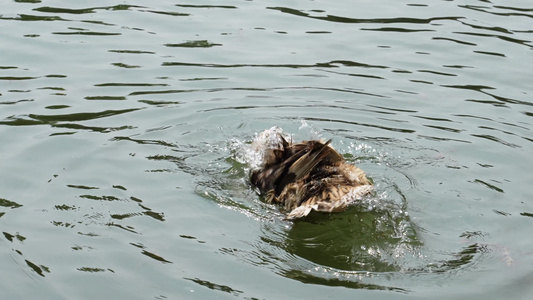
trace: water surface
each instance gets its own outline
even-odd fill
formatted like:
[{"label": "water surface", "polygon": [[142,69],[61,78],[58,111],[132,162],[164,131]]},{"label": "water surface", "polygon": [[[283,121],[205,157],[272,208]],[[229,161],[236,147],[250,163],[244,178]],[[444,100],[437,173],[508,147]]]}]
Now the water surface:
[{"label": "water surface", "polygon": [[[0,16],[2,35],[0,63],[0,253],[3,280],[0,285],[4,298],[76,299],[203,299],[207,298],[290,299],[336,297],[340,299],[439,298],[529,299],[533,277],[533,244],[528,236],[533,223],[530,182],[533,103],[530,80],[533,74],[533,8],[527,1],[336,1],[286,1],[124,2],[94,1],[89,4],[62,1],[18,0],[4,3]],[[331,138],[333,146],[349,161],[362,167],[376,184],[376,194],[343,213],[331,215],[318,214],[298,223],[287,222],[279,208],[265,204],[247,183],[248,171],[258,159],[250,153],[250,144],[257,133],[276,125],[295,139]]]}]

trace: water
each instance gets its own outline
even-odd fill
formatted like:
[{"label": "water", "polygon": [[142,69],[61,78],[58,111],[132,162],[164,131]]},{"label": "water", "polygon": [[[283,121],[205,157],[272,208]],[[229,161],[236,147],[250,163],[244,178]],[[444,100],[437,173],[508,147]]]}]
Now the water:
[{"label": "water", "polygon": [[[98,1],[75,3],[61,1],[19,0],[2,2],[0,58],[0,220],[1,298],[80,299],[195,299],[218,298],[266,299],[337,298],[441,298],[528,299],[533,291],[533,244],[529,237],[533,213],[530,170],[533,114],[530,79],[533,68],[532,8],[526,1],[358,1],[290,1],[120,2]],[[287,222],[278,208],[264,203],[247,183],[248,170],[258,163],[249,147],[257,133],[276,125],[295,139],[326,138],[350,161],[363,168],[376,184],[376,194],[345,212],[332,215],[315,215],[301,222]]]}]

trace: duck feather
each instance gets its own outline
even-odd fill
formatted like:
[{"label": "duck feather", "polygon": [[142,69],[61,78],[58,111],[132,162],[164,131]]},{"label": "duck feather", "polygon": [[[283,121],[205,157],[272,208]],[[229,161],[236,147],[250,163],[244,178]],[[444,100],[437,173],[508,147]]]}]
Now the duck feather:
[{"label": "duck feather", "polygon": [[260,169],[251,173],[251,182],[265,197],[267,203],[283,205],[288,212],[287,219],[301,218],[308,215],[311,211],[330,212],[337,212],[345,210],[348,206],[372,191],[373,187],[363,171],[352,164],[345,162],[344,158],[331,146],[331,139],[325,142],[314,140],[297,143],[288,142],[280,135],[280,142],[277,148],[267,150],[264,154],[264,166]]}]

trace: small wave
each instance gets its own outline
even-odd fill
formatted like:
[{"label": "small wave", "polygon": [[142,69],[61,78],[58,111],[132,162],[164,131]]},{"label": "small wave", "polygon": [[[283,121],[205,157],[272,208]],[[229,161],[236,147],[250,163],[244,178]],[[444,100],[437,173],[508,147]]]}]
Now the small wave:
[{"label": "small wave", "polygon": [[276,146],[280,141],[280,135],[291,140],[330,138],[327,131],[318,130],[310,123],[302,120],[300,126],[294,133],[288,133],[276,126],[246,137],[231,137],[229,141],[209,146],[207,151],[218,157],[200,172],[195,173],[203,178],[198,181],[197,194],[224,207],[246,215],[259,222],[262,234],[257,240],[243,242],[246,246],[229,249],[220,249],[221,254],[232,255],[245,262],[258,266],[265,267],[282,276],[307,283],[331,285],[334,280],[337,285],[352,288],[382,289],[406,293],[410,291],[400,286],[391,286],[391,278],[395,278],[394,282],[402,282],[406,277],[435,274],[455,274],[469,264],[476,263],[478,254],[486,253],[485,247],[473,244],[455,252],[444,253],[424,247],[424,231],[410,214],[420,209],[411,203],[412,193],[419,193],[421,188],[416,177],[411,174],[413,169],[428,165],[449,164],[439,151],[392,139],[355,138],[340,134],[334,138],[334,146],[348,161],[362,167],[374,182],[376,192],[373,196],[365,197],[344,212],[332,214],[313,214],[297,222],[285,221],[283,213],[276,206],[265,203],[249,184],[248,178],[250,171],[261,167],[264,151]]}]

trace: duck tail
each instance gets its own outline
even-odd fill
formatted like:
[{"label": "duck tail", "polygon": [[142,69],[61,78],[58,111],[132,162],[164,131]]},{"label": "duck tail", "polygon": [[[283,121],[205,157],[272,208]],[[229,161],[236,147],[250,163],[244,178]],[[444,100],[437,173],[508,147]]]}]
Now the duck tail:
[{"label": "duck tail", "polygon": [[305,206],[301,206],[297,207],[290,212],[285,218],[285,220],[293,220],[299,218],[301,218],[306,216],[313,210],[313,206],[311,205],[303,205]]},{"label": "duck tail", "polygon": [[312,210],[325,213],[340,212],[345,210],[351,205],[358,200],[360,200],[364,196],[371,193],[373,190],[373,185],[364,185],[352,189],[347,193],[341,197],[338,201],[317,201],[319,200],[316,196],[311,198],[310,198],[290,212],[285,219],[288,220],[292,220],[304,217],[308,215]]}]

